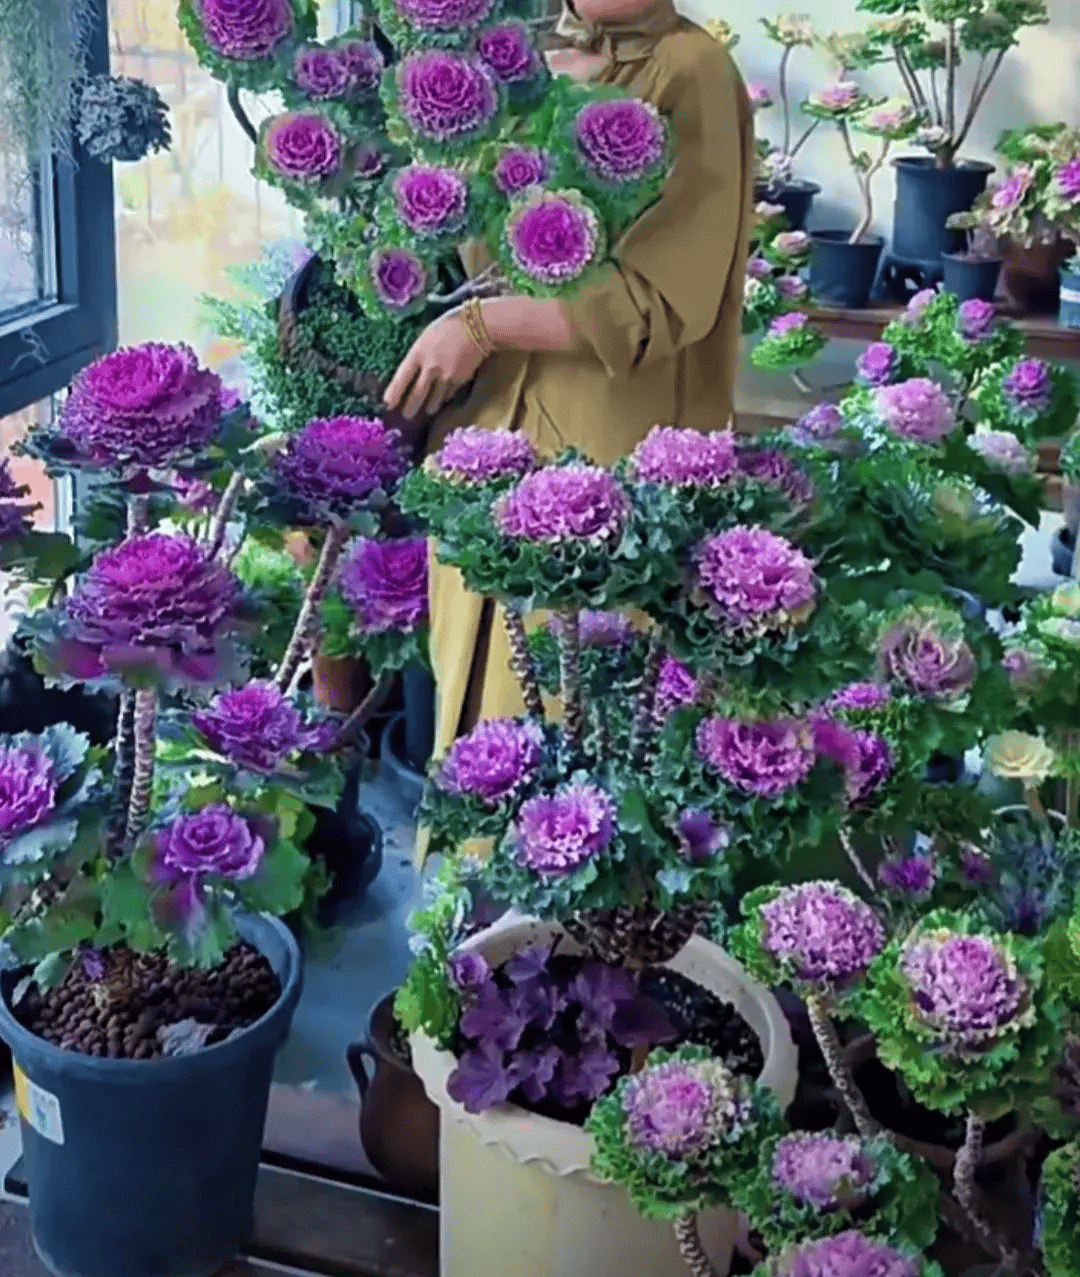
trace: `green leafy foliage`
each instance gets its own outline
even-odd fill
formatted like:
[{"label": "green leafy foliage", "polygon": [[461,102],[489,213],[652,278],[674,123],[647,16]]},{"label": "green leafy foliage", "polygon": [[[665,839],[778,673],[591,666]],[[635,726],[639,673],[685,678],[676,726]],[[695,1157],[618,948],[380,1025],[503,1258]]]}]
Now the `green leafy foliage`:
[{"label": "green leafy foliage", "polygon": [[1057,1149],[1048,1156],[1043,1164],[1041,1184],[1041,1230],[1038,1239],[1047,1277],[1068,1277],[1080,1270],[1080,1144],[1073,1142]]}]

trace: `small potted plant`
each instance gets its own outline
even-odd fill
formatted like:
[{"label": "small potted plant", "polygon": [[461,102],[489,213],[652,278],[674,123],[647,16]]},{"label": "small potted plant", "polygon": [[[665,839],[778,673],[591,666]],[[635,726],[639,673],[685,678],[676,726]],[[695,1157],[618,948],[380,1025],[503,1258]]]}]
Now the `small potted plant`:
[{"label": "small potted plant", "polygon": [[[1080,131],[1061,123],[1010,131],[1002,136],[996,148],[1009,165],[1003,180],[975,201],[970,210],[951,219],[951,225],[963,229],[982,228],[1010,246],[1004,276],[1006,290],[1017,304],[1031,313],[1051,313],[1059,308],[1061,280],[1070,270],[1068,263],[1080,239]],[[1062,309],[1065,324],[1074,312]]]},{"label": "small potted plant", "polygon": [[752,83],[748,88],[755,111],[764,111],[778,102],[783,118],[781,143],[773,144],[762,139],[759,143],[759,176],[757,184],[757,198],[782,207],[792,230],[803,230],[814,198],[821,190],[820,184],[793,177],[794,162],[819,124],[815,119],[796,139],[793,121],[793,104],[790,93],[789,74],[791,60],[797,48],[813,48],[815,37],[810,18],[800,13],[760,19],[768,38],[781,48],[777,93],[764,85]]},{"label": "small potted plant", "polygon": [[[803,104],[804,111],[819,120],[834,122],[839,133],[859,187],[861,206],[860,220],[852,232],[816,231],[812,237],[814,246],[811,263],[811,289],[823,302],[858,309],[866,305],[873,287],[884,242],[880,236],[870,234],[874,216],[873,185],[895,141],[914,134],[919,115],[903,101],[883,102],[868,98],[856,83],[846,79],[820,89]],[[854,134],[861,134],[877,139],[875,155],[856,149]]]}]

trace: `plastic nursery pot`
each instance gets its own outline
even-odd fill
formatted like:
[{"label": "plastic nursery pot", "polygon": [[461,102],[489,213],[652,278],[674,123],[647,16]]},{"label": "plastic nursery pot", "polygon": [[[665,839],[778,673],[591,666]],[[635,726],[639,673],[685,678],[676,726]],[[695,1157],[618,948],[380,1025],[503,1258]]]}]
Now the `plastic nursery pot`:
[{"label": "plastic nursery pot", "polygon": [[905,262],[936,262],[947,253],[959,251],[963,245],[963,233],[948,229],[945,222],[954,214],[967,211],[985,189],[994,165],[981,162],[964,162],[944,169],[938,168],[932,158],[908,156],[894,159],[897,183],[891,256]]},{"label": "plastic nursery pot", "polygon": [[1075,535],[1067,528],[1061,528],[1053,534],[1051,541],[1051,560],[1053,572],[1057,575],[1068,578],[1072,576],[1075,546]]},{"label": "plastic nursery pot", "polygon": [[435,1204],[439,1196],[439,1108],[428,1098],[421,1081],[412,1066],[407,1047],[396,1038],[392,993],[377,1003],[370,1013],[366,1038],[347,1047],[347,1061],[361,1095],[360,1140],[367,1158],[393,1189],[409,1197]]},{"label": "plastic nursery pot", "polygon": [[363,902],[369,887],[380,871],[383,861],[383,836],[379,824],[359,807],[359,786],[364,763],[370,752],[370,742],[364,737],[361,742],[361,758],[347,773],[342,797],[336,810],[311,808],[317,822],[305,845],[306,854],[322,861],[331,879],[331,885],[317,905],[318,920],[324,926],[335,925],[345,907],[354,910]]},{"label": "plastic nursery pot", "polygon": [[856,244],[849,243],[850,233],[841,231],[819,231],[811,233],[812,246],[810,272],[810,288],[814,297],[824,304],[849,309],[864,309],[868,303],[876,277],[884,242],[880,236],[868,236]]},{"label": "plastic nursery pot", "polygon": [[796,181],[771,189],[767,183],[757,183],[755,187],[755,197],[758,202],[766,201],[783,207],[790,229],[795,230],[804,229],[815,197],[820,193],[822,188],[816,183],[804,181]]},{"label": "plastic nursery pot", "polygon": [[960,302],[976,299],[992,302],[995,296],[1002,266],[1002,259],[988,259],[972,257],[962,254],[945,254],[943,258],[944,286],[947,291],[956,295]]},{"label": "plastic nursery pot", "polygon": [[[440,1277],[505,1277],[506,1273],[549,1277],[684,1277],[686,1269],[668,1222],[640,1217],[622,1187],[597,1181],[589,1171],[594,1142],[582,1128],[507,1104],[480,1114],[468,1114],[446,1091],[457,1060],[420,1033],[410,1039],[414,1067],[440,1111]],[[772,1090],[783,1108],[793,1100],[797,1079],[797,1053],[780,1005],[716,945],[696,935],[668,965],[734,1005],[759,1038],[765,1062],[758,1082]],[[510,915],[464,942],[461,952],[481,952],[494,966],[522,947],[546,941],[559,933],[558,925]],[[734,1213],[721,1211],[700,1216],[703,1245],[719,1274],[728,1272],[737,1223]],[[568,942],[560,951],[577,951]]]},{"label": "plastic nursery pot", "polygon": [[1072,329],[1080,329],[1080,268],[1063,267],[1060,272],[1060,284],[1058,321],[1060,326]]},{"label": "plastic nursery pot", "polygon": [[[957,1150],[946,1145],[913,1138],[888,1126],[886,1115],[878,1111],[883,1097],[876,1088],[864,1087],[864,1092],[872,1112],[891,1132],[898,1147],[909,1154],[923,1158],[938,1170],[950,1172],[954,1164]],[[1003,1137],[986,1143],[979,1163],[981,1167],[995,1166],[1020,1156],[1032,1140],[1033,1128],[1022,1120]],[[857,1076],[860,1069],[877,1061],[876,1040],[871,1033],[853,1039],[845,1048],[844,1053],[849,1066]]]},{"label": "plastic nursery pot", "polygon": [[289,930],[276,919],[249,916],[238,919],[239,933],[268,959],[283,986],[279,1000],[266,1016],[228,1040],[189,1055],[149,1061],[104,1059],[62,1050],[29,1032],[12,1016],[9,999],[22,973],[8,969],[0,979],[0,1030],[27,1081],[21,1126],[32,1238],[44,1265],[58,1277],[208,1277],[246,1245],[252,1235],[254,1192],[275,1055],[285,1039],[302,988],[301,954]]},{"label": "plastic nursery pot", "polygon": [[417,662],[406,667],[402,673],[405,714],[405,758],[411,768],[419,774],[423,774],[433,751],[435,724],[435,680],[430,670]]},{"label": "plastic nursery pot", "polygon": [[1007,250],[1002,276],[1004,288],[1010,299],[1024,313],[1035,315],[1049,315],[1058,313],[1060,304],[1061,281],[1061,268],[1074,252],[1073,246],[1063,238],[1050,243],[1037,243],[1027,247],[1011,243]]}]

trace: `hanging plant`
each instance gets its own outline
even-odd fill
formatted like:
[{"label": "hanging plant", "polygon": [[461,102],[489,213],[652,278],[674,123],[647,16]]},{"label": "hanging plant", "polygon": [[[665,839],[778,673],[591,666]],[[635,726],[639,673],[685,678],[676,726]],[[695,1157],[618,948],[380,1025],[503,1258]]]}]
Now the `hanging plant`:
[{"label": "hanging plant", "polygon": [[52,149],[70,158],[70,128],[81,85],[86,77],[90,41],[94,27],[94,16],[87,0],[74,0],[60,5],[53,0],[0,0],[0,83],[5,87],[0,111],[12,148],[19,156],[18,167],[27,161],[30,168],[44,150]]},{"label": "hanging plant", "polygon": [[143,158],[151,151],[168,150],[172,140],[167,115],[167,106],[154,86],[135,78],[100,75],[89,78],[79,95],[76,119],[76,134],[80,144],[90,156],[105,163],[116,161],[134,162]]}]

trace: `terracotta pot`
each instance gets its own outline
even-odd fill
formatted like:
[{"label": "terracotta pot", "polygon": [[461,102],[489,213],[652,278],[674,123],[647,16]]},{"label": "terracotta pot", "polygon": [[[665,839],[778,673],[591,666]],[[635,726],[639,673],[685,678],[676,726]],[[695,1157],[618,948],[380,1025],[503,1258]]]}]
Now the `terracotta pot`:
[{"label": "terracotta pot", "polygon": [[[581,1127],[504,1104],[478,1114],[469,1113],[448,1094],[447,1082],[458,1061],[421,1033],[410,1038],[414,1066],[442,1113],[440,1140],[440,1277],[637,1277],[685,1277],[686,1268],[669,1221],[643,1218],[633,1207],[623,1187],[600,1181],[590,1172],[593,1138]],[[797,1079],[797,1052],[777,1001],[716,945],[696,934],[668,965],[734,1005],[759,1037],[765,1063],[758,1082],[774,1092],[783,1109],[793,1100]],[[561,931],[557,924],[510,915],[464,942],[459,951],[481,953],[495,966],[522,947],[551,940]],[[732,1211],[713,1211],[699,1216],[702,1245],[718,1273],[728,1273],[738,1220]]]},{"label": "terracotta pot", "polygon": [[1008,245],[1002,276],[1004,288],[1015,305],[1027,314],[1056,314],[1059,307],[1061,279],[1060,268],[1073,252],[1073,247],[1064,238],[1049,244],[1036,244],[1027,248],[1012,244]]},{"label": "terracotta pot", "polygon": [[365,1153],[376,1170],[401,1194],[424,1201],[437,1202],[439,1189],[439,1108],[429,1100],[409,1058],[395,1045],[393,1037],[393,995],[386,996],[371,1011],[366,1039],[348,1047],[347,1059],[361,1095],[360,1139]]},{"label": "terracotta pot", "polygon": [[328,657],[319,655],[312,659],[312,678],[315,697],[320,705],[335,712],[348,713],[359,705],[372,686],[369,669],[365,661],[356,657]]},{"label": "terracotta pot", "polygon": [[[1033,1128],[1027,1122],[1019,1122],[1014,1130],[1001,1139],[984,1145],[980,1166],[985,1167],[1001,1164],[1021,1154],[1033,1137]],[[923,1158],[938,1170],[950,1172],[954,1164],[957,1150],[941,1145],[913,1139],[900,1132],[892,1132],[897,1146],[909,1154]],[[866,1034],[855,1039],[846,1046],[844,1054],[849,1066],[853,1071],[877,1058],[876,1040],[872,1034]],[[868,1093],[867,1097],[873,1110],[873,1096]]]}]

